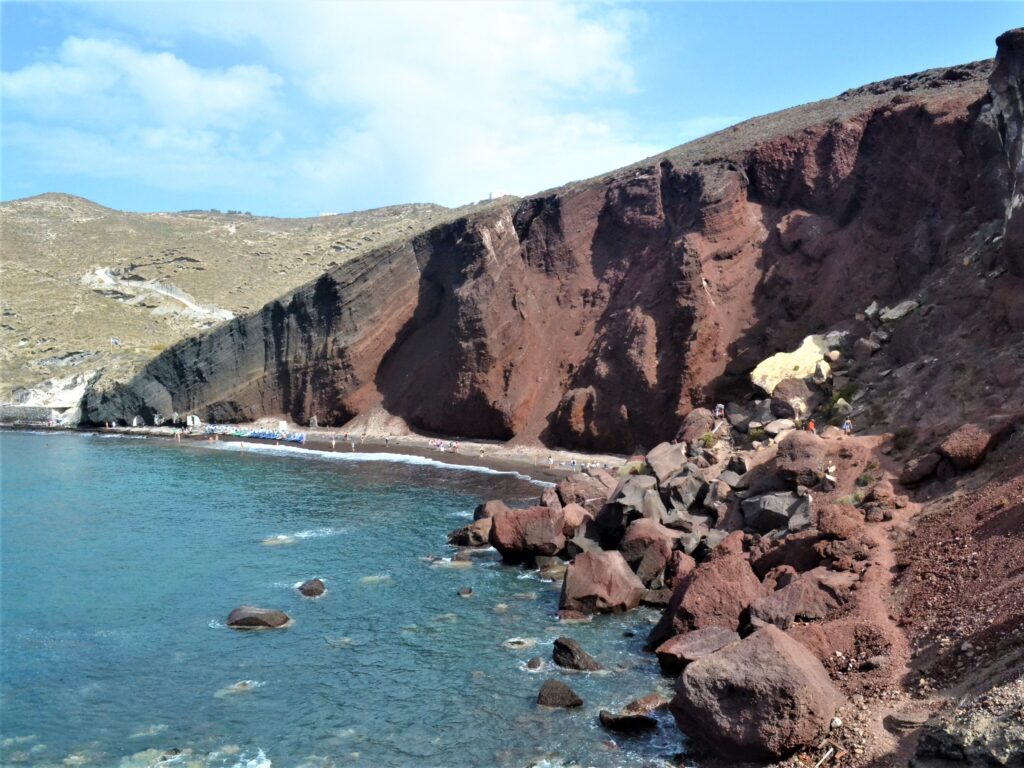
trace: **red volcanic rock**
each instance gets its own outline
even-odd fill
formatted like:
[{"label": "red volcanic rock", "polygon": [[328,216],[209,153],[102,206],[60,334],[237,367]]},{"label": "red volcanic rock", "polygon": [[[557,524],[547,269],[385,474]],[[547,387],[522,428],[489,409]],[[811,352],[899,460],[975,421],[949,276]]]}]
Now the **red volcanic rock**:
[{"label": "red volcanic rock", "polygon": [[601,665],[591,656],[583,650],[575,640],[567,637],[561,637],[554,640],[552,657],[555,664],[560,667],[580,671],[596,671],[602,669]]},{"label": "red volcanic rock", "polygon": [[802,419],[808,416],[820,405],[824,398],[820,390],[803,379],[791,379],[781,380],[772,392],[771,407],[771,414],[777,418],[794,419]]},{"label": "red volcanic rock", "polygon": [[556,491],[564,506],[575,503],[585,508],[593,514],[603,506],[611,491],[602,479],[587,474],[575,473],[563,479],[557,486]]},{"label": "red volcanic rock", "polygon": [[711,411],[705,408],[695,408],[685,417],[679,430],[678,440],[689,445],[699,442],[703,435],[712,431],[715,425],[714,417]]},{"label": "red volcanic rock", "polygon": [[687,664],[711,654],[730,644],[739,640],[740,636],[734,631],[718,627],[710,627],[674,636],[656,648],[655,652],[662,670],[666,675],[677,675]]},{"label": "red volcanic rock", "polygon": [[489,541],[493,518],[484,517],[451,532],[448,536],[449,544],[466,547],[476,547],[488,545]]},{"label": "red volcanic rock", "polygon": [[[988,63],[964,66],[954,81],[936,71],[851,91],[835,99],[763,117],[639,164],[522,200],[499,201],[344,262],[285,296],[164,351],[130,382],[89,391],[81,408],[86,424],[183,410],[221,422],[281,413],[302,424],[315,414],[322,425],[381,416],[403,421],[413,430],[631,454],[671,439],[685,414],[687,439],[699,439],[710,427],[706,412],[695,411],[714,391],[737,388],[753,365],[781,349],[793,349],[811,329],[833,328],[876,300],[886,306],[919,292],[936,311],[910,315],[896,323],[893,340],[872,359],[899,345],[899,364],[932,355],[949,362],[961,351],[983,355],[1008,348],[1007,330],[1021,312],[995,313],[1005,279],[993,280],[991,313],[985,286],[966,308],[986,307],[974,314],[949,305],[966,286],[956,265],[968,246],[978,251],[978,264],[997,257],[978,235],[983,226],[1004,224],[1013,190],[1017,143],[1004,141],[1020,123],[1016,79],[1006,74],[992,81],[1001,98],[987,99]],[[899,389],[931,385],[937,373],[953,377],[943,363],[907,370]],[[1015,227],[1002,233],[1005,245],[1019,242],[1024,209],[1017,207]],[[1010,247],[1002,260],[1018,266],[1024,249]],[[956,268],[958,278],[943,290],[938,281]]]},{"label": "red volcanic rock", "polygon": [[914,458],[908,461],[904,466],[899,478],[899,482],[904,485],[910,485],[920,482],[933,474],[937,468],[942,458],[938,453],[930,452]]},{"label": "red volcanic rock", "polygon": [[680,580],[696,568],[696,560],[690,555],[678,549],[673,552],[665,573],[665,581],[668,586],[674,588]]},{"label": "red volcanic rock", "polygon": [[825,441],[812,432],[802,431],[792,431],[780,441],[776,458],[777,471],[784,481],[794,487],[797,485],[812,486],[818,483],[823,476],[826,464],[827,447]]},{"label": "red volcanic rock", "polygon": [[826,729],[842,699],[822,665],[809,650],[774,626],[766,626],[744,639],[689,664],[679,677],[670,707],[681,729],[706,743],[712,750],[731,760],[765,762],[779,759],[803,747],[814,745]]},{"label": "red volcanic rock", "polygon": [[966,424],[949,435],[938,447],[938,453],[950,460],[957,469],[962,470],[973,469],[982,463],[995,438],[995,434],[975,424]]},{"label": "red volcanic rock", "polygon": [[560,609],[579,611],[583,613],[618,613],[637,607],[645,591],[644,585],[632,571],[620,553],[616,551],[597,551],[580,554],[568,565],[559,604]]},{"label": "red volcanic rock", "polygon": [[821,535],[831,539],[848,539],[862,533],[864,529],[863,519],[856,509],[847,505],[828,505],[819,510],[817,526]]},{"label": "red volcanic rock", "polygon": [[474,512],[474,521],[491,518],[499,511],[508,511],[509,507],[503,502],[499,500],[490,500],[477,506]]},{"label": "red volcanic rock", "polygon": [[555,509],[559,509],[563,506],[556,489],[552,487],[546,487],[542,492],[539,502],[539,506],[546,506]]},{"label": "red volcanic rock", "polygon": [[670,529],[651,519],[641,518],[634,521],[628,526],[619,546],[619,550],[630,565],[636,568],[651,549],[657,550],[664,568],[670,560],[676,539],[680,536],[679,532]]},{"label": "red volcanic rock", "polygon": [[490,543],[499,551],[506,562],[515,563],[532,561],[536,556],[554,556],[565,548],[564,521],[562,510],[553,510],[547,507],[534,506],[524,509],[498,510],[491,519]]},{"label": "red volcanic rock", "polygon": [[659,622],[648,637],[648,648],[656,647],[674,635],[708,627],[720,627],[736,631],[740,628],[744,614],[749,605],[763,594],[762,587],[745,557],[736,553],[706,561],[685,577],[675,588],[671,602]]},{"label": "red volcanic rock", "polygon": [[583,507],[575,503],[570,503],[561,508],[564,520],[563,532],[567,538],[572,538],[575,534],[578,528],[586,522],[593,519],[592,515]]},{"label": "red volcanic rock", "polygon": [[751,624],[756,627],[771,624],[786,630],[797,620],[807,621],[828,618],[849,601],[851,585],[857,580],[855,574],[830,571],[824,568],[815,568],[768,595],[754,601],[749,608]]}]

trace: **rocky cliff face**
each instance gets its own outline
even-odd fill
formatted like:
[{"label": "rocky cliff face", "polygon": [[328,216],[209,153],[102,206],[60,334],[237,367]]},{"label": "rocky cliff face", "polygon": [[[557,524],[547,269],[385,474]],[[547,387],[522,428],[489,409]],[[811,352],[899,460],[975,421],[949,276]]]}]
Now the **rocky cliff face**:
[{"label": "rocky cliff face", "polygon": [[128,385],[86,397],[85,419],[94,422],[188,411],[221,421],[275,414],[339,425],[378,406],[416,428],[440,433],[625,452],[670,438],[693,406],[725,395],[760,359],[857,313],[874,300],[891,304],[945,278],[968,253],[985,253],[986,268],[1008,270],[1006,281],[1024,277],[1024,166],[1021,162],[1024,30],[1000,36],[997,63],[983,62],[876,83],[826,101],[754,120],[626,169],[439,226],[420,236],[343,265],[263,309],[164,352]]}]

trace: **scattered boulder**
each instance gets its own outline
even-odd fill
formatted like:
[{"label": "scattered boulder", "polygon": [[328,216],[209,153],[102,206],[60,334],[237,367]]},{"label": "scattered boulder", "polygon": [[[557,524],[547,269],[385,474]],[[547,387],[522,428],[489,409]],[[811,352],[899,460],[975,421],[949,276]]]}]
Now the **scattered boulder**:
[{"label": "scattered boulder", "polygon": [[489,538],[490,542],[500,553],[505,561],[511,563],[531,562],[537,555],[548,556],[557,554],[565,548],[564,520],[562,511],[540,506],[534,506],[530,508],[498,510],[491,519],[492,526]]},{"label": "scattered boulder", "polygon": [[899,478],[899,482],[904,485],[910,485],[918,483],[933,475],[943,457],[935,452],[930,452],[907,461],[904,466]]},{"label": "scattered boulder", "polygon": [[625,712],[617,714],[602,709],[599,713],[599,719],[602,726],[609,730],[626,734],[636,734],[657,728],[657,720],[648,714],[640,713],[629,713]]},{"label": "scattered boulder", "polygon": [[582,706],[583,701],[568,685],[556,680],[549,680],[544,682],[538,694],[537,702],[539,706],[564,708],[576,708]]},{"label": "scattered boulder", "polygon": [[623,612],[637,607],[646,589],[619,551],[591,551],[577,555],[567,569],[560,599],[560,608],[587,613]]},{"label": "scattered boulder", "polygon": [[817,527],[822,536],[832,539],[848,539],[862,533],[864,529],[862,518],[854,508],[847,505],[827,505],[818,512]]},{"label": "scattered boulder", "polygon": [[705,561],[680,581],[676,587],[670,604],[648,637],[648,649],[656,648],[671,637],[688,631],[710,627],[720,627],[737,631],[743,623],[748,605],[762,596],[762,587],[743,554],[726,554]]},{"label": "scattered boulder", "polygon": [[853,356],[856,361],[862,363],[867,361],[877,350],[881,348],[881,344],[877,341],[871,338],[858,338],[854,344],[853,349]]},{"label": "scattered boulder", "polygon": [[948,436],[938,447],[938,453],[945,457],[959,470],[963,471],[975,468],[982,463],[995,438],[995,434],[975,424],[965,424]]},{"label": "scattered boulder", "polygon": [[853,573],[840,573],[820,567],[800,575],[796,579],[766,596],[754,601],[749,608],[751,624],[756,627],[771,624],[786,630],[797,620],[807,621],[827,618],[847,603],[850,597],[850,588],[858,579]]},{"label": "scattered boulder", "polygon": [[530,670],[537,670],[543,668],[544,662],[542,658],[538,656],[530,658],[526,663],[526,668]]},{"label": "scattered boulder", "polygon": [[676,676],[687,664],[711,654],[732,643],[739,641],[740,637],[735,631],[719,627],[708,627],[674,636],[660,645],[654,650],[662,670],[666,675]]},{"label": "scattered boulder", "polygon": [[561,501],[555,488],[551,487],[547,487],[542,491],[539,503],[540,506],[546,506],[553,509],[559,509],[563,506]]},{"label": "scattered boulder", "polygon": [[799,496],[790,492],[781,492],[762,495],[743,500],[741,506],[744,521],[747,526],[761,533],[765,533],[778,528],[787,528],[791,530],[799,530],[809,525],[811,521],[811,499],[807,496]]},{"label": "scattered boulder", "polygon": [[780,418],[771,421],[765,424],[763,428],[766,433],[772,437],[776,437],[785,432],[790,431],[795,429],[795,423],[792,419],[784,418]]},{"label": "scattered boulder", "polygon": [[663,442],[647,453],[646,460],[648,465],[659,484],[663,484],[681,471],[687,462],[685,443],[673,443]]},{"label": "scattered boulder", "polygon": [[594,671],[602,669],[601,665],[592,657],[584,651],[576,641],[567,637],[559,637],[554,642],[552,659],[557,666],[578,671]]},{"label": "scattered boulder", "polygon": [[696,568],[696,561],[691,555],[683,551],[675,550],[673,552],[665,573],[665,580],[667,585],[674,588],[680,580]]},{"label": "scattered boulder", "polygon": [[[824,398],[823,394],[819,388],[808,383],[806,379],[788,378],[780,381],[772,393],[771,406],[771,414],[777,418],[788,419],[803,419],[815,410],[822,402]],[[826,364],[819,360],[818,367]]]},{"label": "scattered boulder", "polygon": [[799,485],[812,487],[820,482],[824,475],[826,465],[827,447],[825,441],[814,433],[802,430],[789,433],[779,442],[776,458],[776,469],[781,478],[795,489]]},{"label": "scattered boulder", "polygon": [[774,626],[765,626],[744,639],[689,664],[677,680],[675,697],[669,705],[680,727],[690,735],[705,741],[709,747],[730,759],[765,762],[781,758],[800,748],[813,744],[826,729],[842,699],[822,665],[809,650]]},{"label": "scattered boulder", "polygon": [[492,517],[486,517],[475,520],[469,524],[452,531],[448,536],[449,544],[462,547],[478,547],[488,545],[492,526]]},{"label": "scattered boulder", "polygon": [[643,505],[645,493],[650,490],[657,490],[658,484],[655,477],[648,475],[630,475],[622,480],[609,499],[609,501],[628,511],[635,511],[639,513]]},{"label": "scattered boulder", "polygon": [[281,628],[291,623],[291,618],[282,611],[250,606],[240,606],[231,611],[227,619],[227,625],[233,629],[246,630]]},{"label": "scattered boulder", "polygon": [[695,408],[685,417],[678,433],[677,440],[688,445],[698,444],[704,434],[711,432],[715,426],[715,420],[711,411],[705,408]]},{"label": "scattered boulder", "polygon": [[308,597],[319,597],[325,593],[326,589],[324,582],[318,578],[314,578],[303,582],[297,588],[302,595]]},{"label": "scattered boulder", "polygon": [[881,310],[878,316],[882,322],[894,322],[901,319],[919,306],[918,302],[911,300],[905,300],[890,308],[885,308]]}]

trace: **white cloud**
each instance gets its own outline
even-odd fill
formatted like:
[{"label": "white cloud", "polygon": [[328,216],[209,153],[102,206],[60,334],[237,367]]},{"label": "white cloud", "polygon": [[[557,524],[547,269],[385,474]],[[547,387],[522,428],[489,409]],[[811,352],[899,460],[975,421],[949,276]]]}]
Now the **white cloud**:
[{"label": "white cloud", "polygon": [[[133,43],[69,37],[53,58],[4,75],[4,98],[36,121],[50,120],[49,130],[21,138],[33,152],[45,153],[47,138],[102,148],[107,167],[94,172],[179,190],[187,181],[181,168],[188,168],[199,199],[205,184],[234,184],[249,208],[255,188],[268,188],[278,199],[264,202],[265,210],[338,210],[410,201],[431,201],[454,205],[479,199],[495,188],[521,195],[604,172],[660,151],[625,112],[608,107],[637,89],[631,48],[645,18],[636,11],[604,5],[586,6],[553,2],[389,2],[385,3],[114,4],[103,9],[105,23],[132,31]],[[218,49],[232,66],[206,70],[189,64],[179,51],[196,42]],[[51,167],[70,154],[65,148],[46,160]],[[87,175],[87,161],[72,164]]]},{"label": "white cloud", "polygon": [[274,102],[274,90],[281,80],[261,66],[234,66],[224,69],[199,69],[168,52],[146,52],[120,42],[71,36],[61,44],[54,61],[35,63],[13,72],[4,72],[1,94],[7,103],[38,117],[71,120],[79,124],[108,124],[128,121],[195,128],[233,122],[264,111]]}]

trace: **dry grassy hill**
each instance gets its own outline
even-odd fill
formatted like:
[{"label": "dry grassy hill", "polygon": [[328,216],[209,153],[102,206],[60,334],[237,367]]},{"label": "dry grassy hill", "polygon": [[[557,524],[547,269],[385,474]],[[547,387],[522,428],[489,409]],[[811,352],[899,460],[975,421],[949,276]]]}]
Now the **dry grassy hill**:
[{"label": "dry grassy hill", "polygon": [[286,291],[367,250],[416,233],[467,211],[428,204],[402,205],[361,212],[302,219],[286,219],[202,211],[142,214],[118,211],[66,194],[46,194],[0,204],[0,246],[2,250],[0,289],[0,400],[7,400],[13,390],[49,379],[103,368],[106,379],[125,380],[162,349],[232,317],[258,308]]}]

